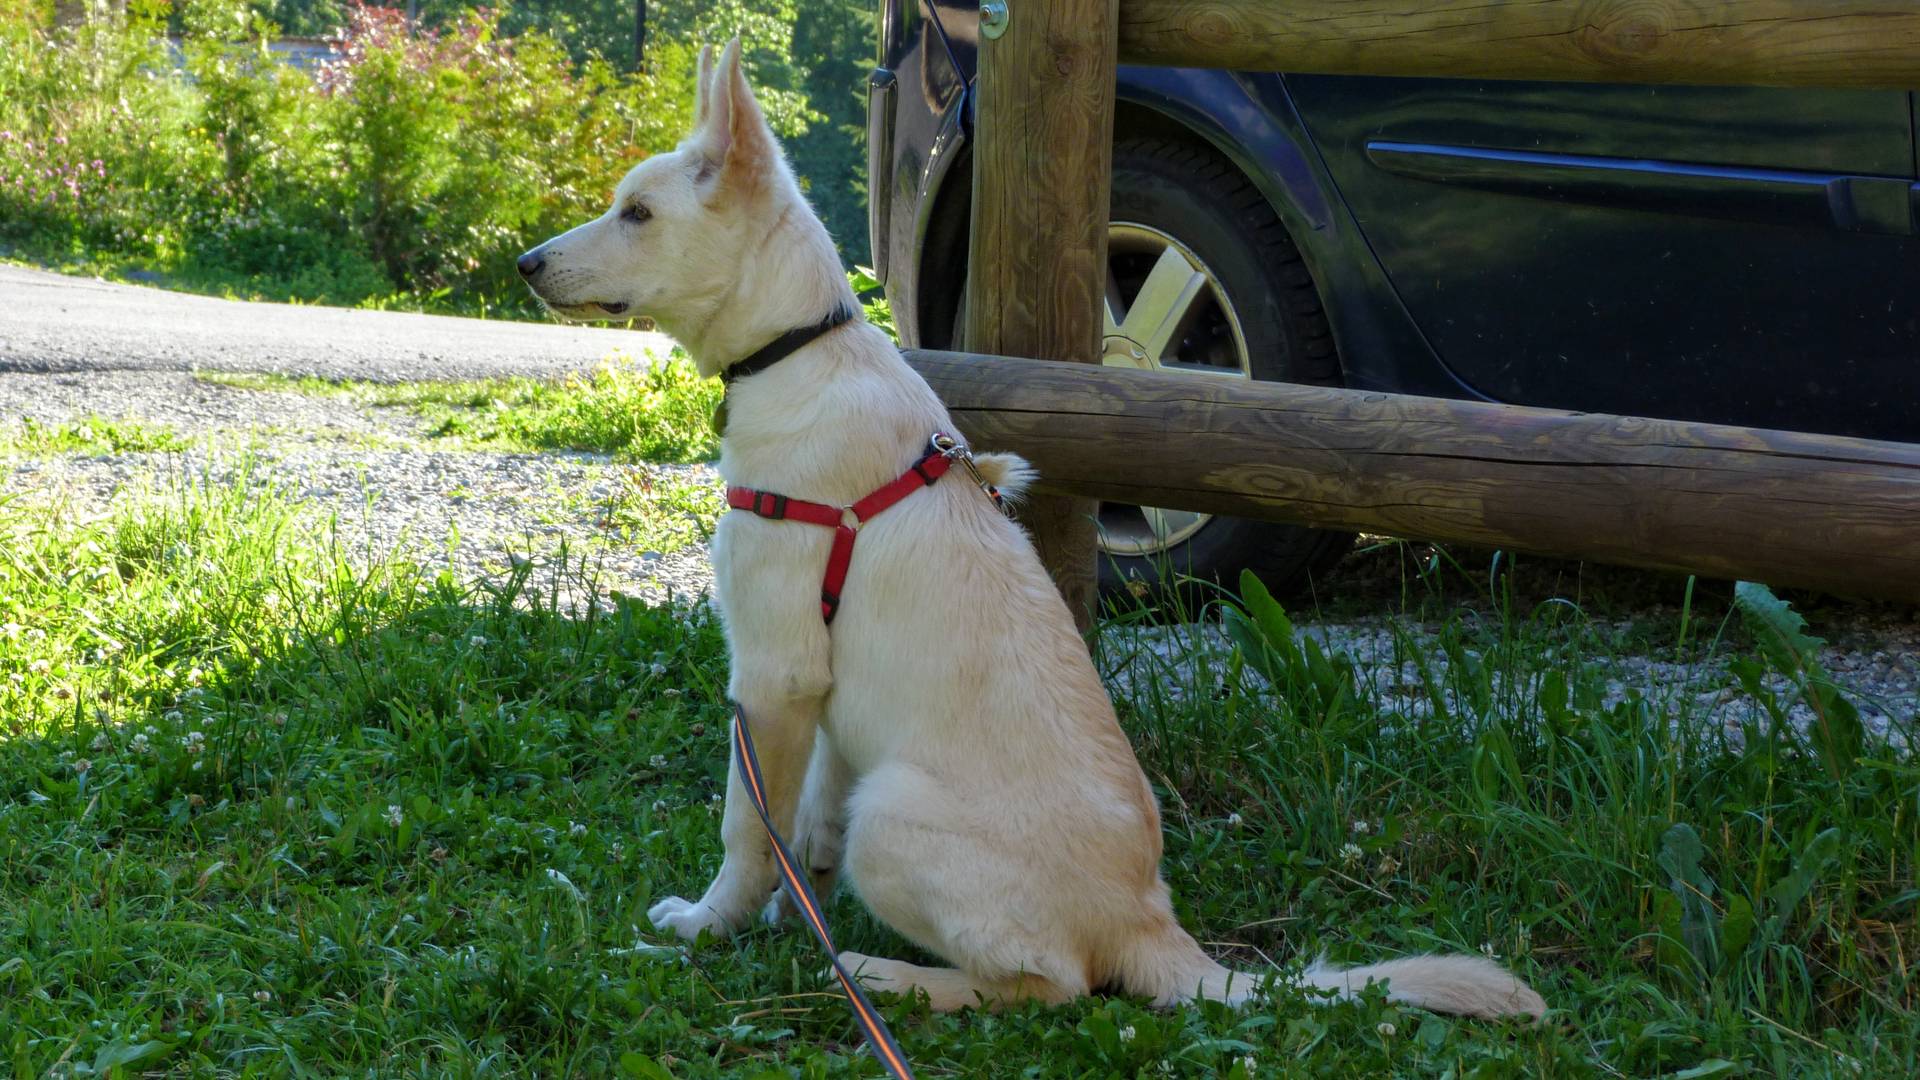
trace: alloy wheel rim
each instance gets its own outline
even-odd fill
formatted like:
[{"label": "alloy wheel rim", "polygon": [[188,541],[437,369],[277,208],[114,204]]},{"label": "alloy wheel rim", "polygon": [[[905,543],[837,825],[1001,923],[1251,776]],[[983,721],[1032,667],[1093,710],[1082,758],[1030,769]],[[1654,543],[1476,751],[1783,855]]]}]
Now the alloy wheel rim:
[{"label": "alloy wheel rim", "polygon": [[[1193,250],[1165,231],[1138,223],[1117,221],[1110,224],[1108,270],[1103,316],[1103,365],[1182,374],[1200,378],[1251,379],[1250,360],[1239,318],[1217,275]],[[1102,502],[1098,515],[1101,550],[1112,556],[1156,557],[1193,537],[1211,520],[1212,514]]]}]

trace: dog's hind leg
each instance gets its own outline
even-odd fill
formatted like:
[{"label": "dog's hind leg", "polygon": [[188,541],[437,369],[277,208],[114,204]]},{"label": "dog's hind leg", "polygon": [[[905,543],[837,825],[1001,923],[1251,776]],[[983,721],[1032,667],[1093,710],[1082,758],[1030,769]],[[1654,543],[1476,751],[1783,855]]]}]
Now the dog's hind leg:
[{"label": "dog's hind leg", "polygon": [[[789,848],[808,870],[812,888],[823,903],[831,895],[837,879],[844,851],[846,797],[852,781],[851,771],[824,728],[817,733],[795,817]],[[773,924],[797,912],[789,892],[778,887],[763,911],[763,920]]]},{"label": "dog's hind leg", "polygon": [[888,926],[960,969],[929,969],[893,961],[867,961],[878,976],[925,989],[939,1008],[954,1008],[976,1003],[978,998],[1068,1000],[1089,991],[1087,957],[1075,947],[1078,928],[1062,924],[1049,892],[1055,884],[1008,851],[1008,838],[977,802],[959,796],[930,772],[902,762],[882,766],[860,780],[848,800],[846,869],[863,901]]},{"label": "dog's hind leg", "polygon": [[917,990],[926,993],[932,1009],[944,1012],[969,1007],[998,1008],[1032,999],[1052,1005],[1068,1001],[1079,995],[1040,976],[1021,975],[995,980],[981,980],[955,968],[935,968],[851,952],[839,954],[839,962],[868,990],[908,994]]}]

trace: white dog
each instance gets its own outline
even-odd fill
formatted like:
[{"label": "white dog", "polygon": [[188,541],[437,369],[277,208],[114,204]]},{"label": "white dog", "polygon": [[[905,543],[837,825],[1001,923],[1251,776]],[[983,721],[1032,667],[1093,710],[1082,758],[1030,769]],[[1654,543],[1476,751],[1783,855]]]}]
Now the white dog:
[{"label": "white dog", "polygon": [[[822,618],[821,587],[835,530],[741,511],[724,515],[712,542],[717,593],[733,658],[730,691],[750,720],[773,820],[825,887],[843,863],[864,902],[892,928],[955,966],[942,969],[847,953],[840,958],[874,988],[926,994],[936,1010],[1033,998],[1056,1003],[1105,987],[1171,1003],[1198,996],[1240,1002],[1257,990],[1259,978],[1221,967],[1177,923],[1158,867],[1162,848],[1157,804],[1071,618],[1026,536],[962,473],[920,487],[863,524],[831,629]],[[802,348],[732,384],[719,470],[730,483],[841,509],[897,479],[925,454],[931,434],[956,431],[945,407],[881,331],[859,320],[822,323],[834,311],[858,311],[827,232],[803,198],[743,74],[736,40],[716,65],[702,53],[693,132],[676,150],[641,162],[622,180],[606,213],[526,253],[520,267],[549,308],[572,319],[650,315],[687,347],[703,374],[716,375],[796,328],[813,328]],[[726,859],[700,900],[662,899],[649,912],[655,925],[691,940],[704,931],[723,937],[782,910],[770,845],[734,769],[722,827]],[[1511,974],[1476,956],[1418,956],[1343,971],[1316,965],[1301,977],[1307,985],[1345,993],[1378,980],[1394,1000],[1469,1016],[1542,1015],[1543,999]],[[989,454],[979,460],[985,478],[1017,490],[1027,477],[1019,459]]]}]

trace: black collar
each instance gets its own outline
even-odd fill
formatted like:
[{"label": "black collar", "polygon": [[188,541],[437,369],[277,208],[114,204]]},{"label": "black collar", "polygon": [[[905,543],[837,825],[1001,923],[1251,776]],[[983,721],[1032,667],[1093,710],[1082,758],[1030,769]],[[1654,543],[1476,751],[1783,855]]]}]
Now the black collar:
[{"label": "black collar", "polygon": [[721,375],[723,382],[729,386],[736,381],[764,370],[826,333],[854,319],[856,310],[842,303],[818,323],[785,332],[754,352],[722,370]]}]

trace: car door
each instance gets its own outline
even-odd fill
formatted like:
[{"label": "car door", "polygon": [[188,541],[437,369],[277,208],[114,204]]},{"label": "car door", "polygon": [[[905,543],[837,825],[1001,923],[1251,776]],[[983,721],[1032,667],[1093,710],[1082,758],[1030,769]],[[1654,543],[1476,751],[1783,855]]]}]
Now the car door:
[{"label": "car door", "polygon": [[1702,87],[1659,87],[1288,76],[1285,84],[1332,176],[1399,296],[1443,362],[1467,389],[1496,401],[1920,441],[1920,245],[1916,244],[1912,113],[1907,93]]}]

